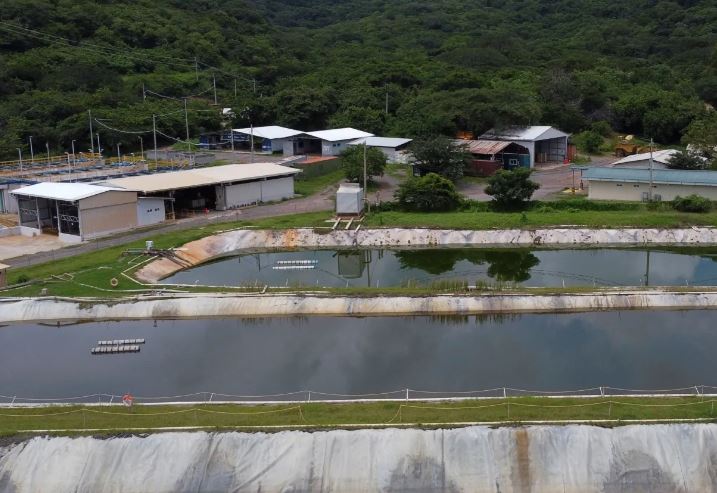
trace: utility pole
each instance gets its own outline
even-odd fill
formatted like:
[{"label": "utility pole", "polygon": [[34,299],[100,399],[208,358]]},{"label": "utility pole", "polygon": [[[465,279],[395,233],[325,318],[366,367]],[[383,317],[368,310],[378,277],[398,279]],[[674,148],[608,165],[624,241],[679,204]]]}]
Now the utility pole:
[{"label": "utility pole", "polygon": [[29,142],[31,158],[31,163],[34,163],[34,155],[32,139],[34,137],[30,136],[29,137]]},{"label": "utility pole", "polygon": [[146,91],[145,84],[143,81],[142,86],[143,102],[147,101],[146,100]]},{"label": "utility pole", "polygon": [[116,162],[120,163],[121,162],[120,145],[122,144],[118,143],[117,144],[117,155],[118,161]]},{"label": "utility pole", "polygon": [[191,147],[189,131],[188,117],[187,106],[187,100],[188,99],[184,98],[184,103],[185,121],[186,137],[188,148],[188,152],[192,153],[191,152]]},{"label": "utility pole", "polygon": [[235,151],[234,137],[232,125],[230,123],[230,132],[231,146],[231,150],[234,151]]},{"label": "utility pole", "polygon": [[139,140],[140,140],[141,152],[141,159],[144,160],[143,149],[143,140],[142,136],[138,136]]},{"label": "utility pole", "polygon": [[364,143],[363,161],[364,195],[364,199],[368,207],[370,213],[370,203],[368,198],[367,181],[367,142],[365,137],[363,145]]},{"label": "utility pole", "polygon": [[102,150],[100,143],[100,136],[99,132],[95,135],[97,135],[97,151],[101,158]]},{"label": "utility pole", "polygon": [[154,148],[154,152],[155,170],[158,166],[157,158],[158,160],[157,151],[157,144],[156,123],[156,115],[152,115],[153,121],[153,130]]},{"label": "utility pole", "polygon": [[73,163],[76,163],[75,147],[74,144],[76,140],[72,140],[71,143],[72,155],[72,159]]},{"label": "utility pole", "polygon": [[253,123],[250,123],[250,131],[251,151],[251,163],[255,162],[254,161],[254,142],[253,135],[254,137],[253,130]]},{"label": "utility pole", "polygon": [[94,141],[93,134],[92,119],[91,110],[88,110],[89,119],[90,139],[91,147],[91,151],[94,155]]},{"label": "utility pole", "polygon": [[17,148],[19,157],[19,161],[20,169],[21,173],[23,171],[23,167],[22,154],[21,148]]},{"label": "utility pole", "polygon": [[649,185],[648,200],[651,202],[653,198],[653,140],[651,137],[650,146],[649,171]]},{"label": "utility pole", "polygon": [[216,78],[214,73],[213,75],[213,82],[214,100],[214,105],[215,105],[219,104],[217,102],[216,83]]},{"label": "utility pole", "polygon": [[236,100],[237,94],[237,80],[235,77],[234,82],[234,97]]},{"label": "utility pole", "polygon": [[50,163],[50,153],[49,142],[46,142],[47,161],[48,166]]}]

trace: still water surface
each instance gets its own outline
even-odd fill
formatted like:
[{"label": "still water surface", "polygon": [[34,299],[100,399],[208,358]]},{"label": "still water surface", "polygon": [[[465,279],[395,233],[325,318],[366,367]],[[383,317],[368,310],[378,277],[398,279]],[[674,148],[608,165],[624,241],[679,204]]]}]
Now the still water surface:
[{"label": "still water surface", "polygon": [[[349,394],[382,392],[405,388],[440,391],[460,391],[504,386],[536,390],[570,390],[599,386],[651,389],[717,384],[717,336],[716,311],[634,311],[569,314],[536,314],[504,318],[334,317],[242,319],[214,319],[171,321],[105,322],[69,326],[15,325],[0,328],[0,395],[55,398],[94,393],[132,393],[139,396],[164,396],[204,391],[237,394],[267,394],[306,390]],[[147,338],[147,343],[138,354],[92,356],[89,351],[100,339]]]},{"label": "still water surface", "polygon": [[503,282],[517,283],[526,286],[568,286],[717,285],[717,249],[665,250],[613,249],[536,250],[518,249],[444,249],[437,250],[378,250],[334,251],[324,250],[264,253],[232,257],[179,272],[165,281],[173,283],[238,286],[258,284],[276,286],[290,285],[321,286],[400,286],[410,282],[428,285],[435,280],[454,279],[466,280],[471,284],[478,282],[494,283]]}]

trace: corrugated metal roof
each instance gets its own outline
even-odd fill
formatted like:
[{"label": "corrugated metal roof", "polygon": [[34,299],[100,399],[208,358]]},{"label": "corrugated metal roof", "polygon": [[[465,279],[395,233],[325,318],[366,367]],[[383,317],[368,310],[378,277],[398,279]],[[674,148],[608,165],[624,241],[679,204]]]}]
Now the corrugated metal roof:
[{"label": "corrugated metal roof", "polygon": [[[663,163],[667,163],[671,157],[675,154],[679,153],[680,151],[672,149],[661,150],[653,151],[653,161]],[[631,163],[640,161],[644,161],[649,160],[650,156],[650,152],[646,153],[643,153],[627,156],[613,163],[613,165],[618,165]]]},{"label": "corrugated metal roof", "polygon": [[542,138],[568,137],[568,134],[550,126],[528,126],[526,127],[515,126],[502,129],[491,129],[480,136],[480,140],[508,140],[531,141],[539,140]]},{"label": "corrugated metal roof", "polygon": [[253,163],[251,164],[235,164],[212,167],[153,174],[107,180],[101,183],[114,187],[148,193],[166,192],[179,189],[233,182],[249,181],[258,179],[293,175],[298,174],[300,170],[272,163]]},{"label": "corrugated metal roof", "polygon": [[507,147],[514,143],[510,141],[484,140],[458,140],[455,142],[464,144],[468,151],[473,154],[477,154],[494,155],[500,152]]},{"label": "corrugated metal roof", "polygon": [[373,137],[369,137],[357,139],[349,143],[349,145],[363,145],[365,141],[367,146],[376,147],[381,147],[396,148],[412,142],[412,139],[404,138],[378,137],[374,136]]},{"label": "corrugated metal roof", "polygon": [[[286,138],[298,135],[304,132],[301,131],[281,126],[275,126],[271,126],[253,127],[253,134],[255,137],[268,139],[272,140]],[[252,127],[247,128],[233,129],[236,132],[248,135],[252,135]]]},{"label": "corrugated metal roof", "polygon": [[[696,185],[717,186],[717,171],[687,170],[653,169],[652,174],[652,183]],[[650,179],[650,169],[633,168],[591,167],[583,172],[582,178],[586,180],[603,181],[615,181],[626,182],[649,183]]]},{"label": "corrugated metal roof", "polygon": [[83,183],[49,182],[42,182],[32,185],[19,188],[11,192],[12,194],[19,195],[72,202],[111,191],[119,191],[113,188]]},{"label": "corrugated metal roof", "polygon": [[319,139],[332,142],[340,141],[353,140],[368,137],[373,137],[373,134],[348,127],[346,128],[342,128],[311,132],[304,132],[306,134]]}]

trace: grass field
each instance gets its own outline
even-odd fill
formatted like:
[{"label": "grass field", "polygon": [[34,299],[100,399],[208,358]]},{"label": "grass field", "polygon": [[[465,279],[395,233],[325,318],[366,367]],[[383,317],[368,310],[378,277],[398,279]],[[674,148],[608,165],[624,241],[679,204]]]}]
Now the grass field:
[{"label": "grass field", "polygon": [[329,187],[330,186],[338,183],[344,179],[344,173],[342,169],[338,169],[325,174],[306,179],[297,179],[295,182],[295,193],[304,196],[308,196],[321,191]]},{"label": "grass field", "polygon": [[9,435],[35,430],[71,430],[97,429],[119,431],[138,428],[155,429],[166,427],[209,427],[221,429],[237,428],[294,427],[338,428],[353,425],[398,425],[433,426],[442,424],[537,421],[559,422],[573,420],[592,421],[647,420],[675,420],[714,419],[714,399],[698,397],[672,397],[638,398],[622,397],[600,398],[552,398],[518,397],[519,398],[433,402],[314,403],[267,405],[214,404],[145,406],[137,405],[130,409],[120,406],[59,406],[24,408],[14,407],[0,409],[0,435]]}]

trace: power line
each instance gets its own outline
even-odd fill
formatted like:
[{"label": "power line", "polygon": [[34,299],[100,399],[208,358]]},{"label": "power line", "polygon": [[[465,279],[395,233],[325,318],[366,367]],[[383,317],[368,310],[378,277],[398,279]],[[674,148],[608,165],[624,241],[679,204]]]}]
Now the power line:
[{"label": "power line", "polygon": [[129,134],[140,135],[148,133],[152,132],[150,131],[152,130],[140,131],[127,131],[114,128],[104,123],[100,119],[94,118],[95,122],[100,125],[112,131],[120,133]]}]

